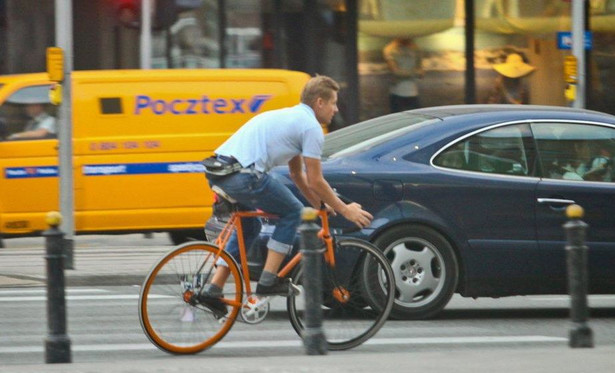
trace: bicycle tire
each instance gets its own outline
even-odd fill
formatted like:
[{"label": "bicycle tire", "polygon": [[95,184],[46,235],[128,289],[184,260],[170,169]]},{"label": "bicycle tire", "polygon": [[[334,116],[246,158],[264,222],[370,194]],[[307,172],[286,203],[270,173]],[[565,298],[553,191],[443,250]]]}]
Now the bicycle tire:
[{"label": "bicycle tire", "polygon": [[[394,274],[388,261],[378,248],[366,241],[356,239],[346,238],[337,241],[335,251],[336,264],[334,268],[327,264],[322,264],[323,296],[323,328],[328,350],[344,350],[353,348],[365,342],[380,330],[390,314],[395,298],[395,285]],[[304,305],[303,296],[290,296],[287,300],[287,307],[290,321],[295,331],[301,336],[304,329],[303,322]],[[298,268],[292,282],[302,287],[303,268]],[[349,299],[340,301],[339,293],[349,295]]]},{"label": "bicycle tire", "polygon": [[209,348],[223,338],[233,325],[238,315],[239,306],[226,306],[229,310],[225,318],[221,319],[204,306],[188,301],[190,295],[200,290],[203,285],[207,283],[215,271],[216,254],[225,261],[231,273],[224,290],[224,299],[241,304],[242,298],[242,280],[238,265],[231,256],[214,245],[206,242],[195,241],[178,246],[163,256],[152,268],[142,284],[139,300],[139,317],[142,328],[149,340],[161,350],[174,354],[194,354]]}]

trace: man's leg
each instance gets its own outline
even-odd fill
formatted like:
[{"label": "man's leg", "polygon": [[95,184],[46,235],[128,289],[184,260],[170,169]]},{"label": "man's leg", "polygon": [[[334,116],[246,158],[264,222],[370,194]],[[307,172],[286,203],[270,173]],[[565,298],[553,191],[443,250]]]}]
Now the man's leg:
[{"label": "man's leg", "polygon": [[277,277],[277,272],[285,258],[292,248],[296,235],[297,228],[301,221],[301,213],[304,205],[295,197],[289,189],[276,179],[268,175],[264,175],[265,179],[258,193],[258,200],[255,202],[257,207],[269,213],[276,214],[279,218],[276,227],[267,245],[269,250],[263,271],[259,280],[256,292],[258,294],[271,295],[288,293],[288,285],[281,282]]},{"label": "man's leg", "polygon": [[[223,317],[227,312],[227,305],[220,299],[223,295],[223,289],[230,273],[229,268],[223,260],[219,260],[217,264],[216,271],[211,281],[203,287],[203,291],[198,297],[198,301],[212,310],[217,317]],[[261,222],[256,218],[242,218],[241,220],[243,231],[244,243],[247,251],[255,241],[261,229]],[[236,261],[240,261],[237,231],[235,230],[227,243],[225,249]],[[252,210],[249,208],[241,205],[240,209],[245,210]]]},{"label": "man's leg", "polygon": [[[252,246],[259,234],[262,226],[258,218],[241,218],[241,222],[242,226],[245,249],[247,250]],[[220,291],[223,287],[230,274],[230,270],[225,266],[223,261],[219,261],[216,272],[210,283],[215,285],[217,288],[210,289],[214,291],[220,289]],[[225,250],[239,263],[241,259],[239,253],[239,245],[237,231],[235,230],[232,234],[227,243]],[[248,211],[253,209],[245,206],[240,206],[240,210]]]}]

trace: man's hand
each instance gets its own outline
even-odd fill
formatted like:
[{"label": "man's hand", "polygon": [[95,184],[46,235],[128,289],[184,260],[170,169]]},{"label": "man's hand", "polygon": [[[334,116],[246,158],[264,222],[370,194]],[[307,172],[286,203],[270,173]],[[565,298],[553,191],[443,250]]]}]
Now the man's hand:
[{"label": "man's hand", "polygon": [[360,228],[365,228],[370,225],[371,221],[374,217],[368,212],[363,210],[360,204],[353,202],[346,205],[346,207],[341,213],[346,219],[354,223]]}]

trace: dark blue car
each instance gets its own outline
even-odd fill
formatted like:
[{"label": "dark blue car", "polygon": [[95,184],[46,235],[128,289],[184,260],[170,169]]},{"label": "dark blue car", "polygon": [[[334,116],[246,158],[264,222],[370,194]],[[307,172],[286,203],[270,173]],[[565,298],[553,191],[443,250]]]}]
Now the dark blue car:
[{"label": "dark blue car", "polygon": [[[587,238],[589,265],[589,290],[593,293],[615,293],[615,172],[612,167],[615,154],[615,117],[603,113],[560,107],[476,105],[425,108],[376,118],[331,133],[326,136],[323,158],[323,171],[327,180],[342,195],[359,203],[375,217],[370,227],[348,234],[374,242],[389,258],[396,276],[396,300],[392,316],[399,318],[430,318],[442,310],[455,292],[467,297],[491,297],[537,294],[558,294],[567,292],[567,278],[564,228],[566,206],[579,203],[585,210],[584,221],[589,224]],[[352,225],[339,216],[332,220],[332,226],[344,233]],[[220,222],[212,217],[206,228],[209,237],[220,229]],[[274,170],[292,186],[286,167]],[[265,226],[263,237],[270,233],[271,227]],[[253,251],[252,256],[262,253],[262,247]]]}]

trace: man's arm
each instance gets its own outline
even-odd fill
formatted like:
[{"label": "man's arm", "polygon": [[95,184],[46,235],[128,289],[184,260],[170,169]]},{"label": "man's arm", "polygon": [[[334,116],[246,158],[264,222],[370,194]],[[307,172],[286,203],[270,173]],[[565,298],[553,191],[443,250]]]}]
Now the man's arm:
[{"label": "man's arm", "polygon": [[9,139],[15,139],[36,138],[42,138],[48,135],[49,133],[50,132],[43,128],[39,128],[39,129],[28,131],[13,134],[13,135],[9,136]]},{"label": "man's arm", "polygon": [[299,155],[294,157],[290,160],[288,164],[290,173],[290,178],[298,188],[302,194],[314,208],[319,209],[321,200],[318,196],[311,191],[308,185],[306,175],[303,170],[303,157]]},{"label": "man's arm", "polygon": [[[305,181],[299,181],[306,183],[308,192],[312,196],[305,196],[309,199],[315,197],[320,201],[324,202],[347,219],[362,228],[369,226],[373,218],[372,215],[362,209],[358,203],[345,204],[336,194],[324,178],[322,173],[322,169],[320,159],[312,158],[302,158],[305,164],[307,173],[303,174],[302,165],[299,159],[299,169],[304,176],[297,177],[299,179],[303,178]],[[298,185],[301,191],[302,187]]]}]

